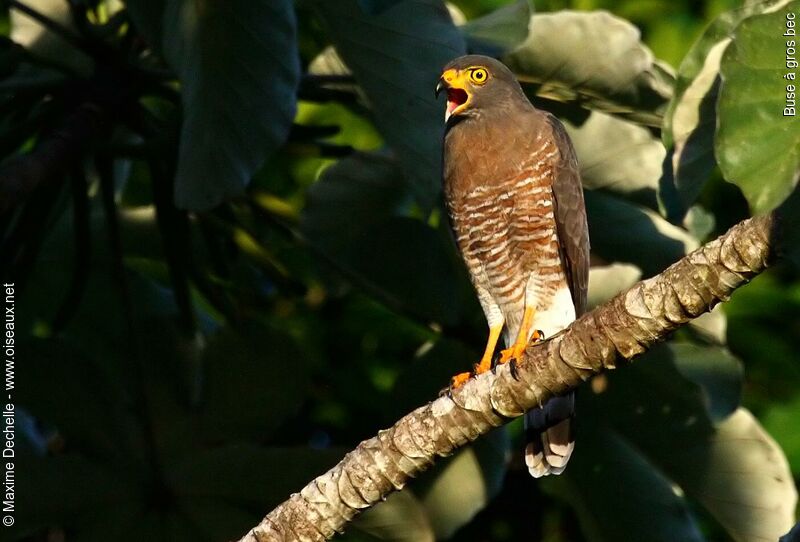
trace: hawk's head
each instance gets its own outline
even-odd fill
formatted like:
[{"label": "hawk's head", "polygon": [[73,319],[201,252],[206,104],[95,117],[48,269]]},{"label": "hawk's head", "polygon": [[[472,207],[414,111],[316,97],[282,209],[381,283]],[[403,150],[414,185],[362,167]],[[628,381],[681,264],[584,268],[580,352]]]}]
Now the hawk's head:
[{"label": "hawk's head", "polygon": [[522,89],[513,74],[502,62],[486,56],[478,55],[466,55],[453,60],[445,67],[436,88],[436,97],[444,90],[447,95],[446,121],[452,118],[463,117],[477,114],[489,108],[507,106],[509,100],[514,101],[520,98],[525,99]]}]

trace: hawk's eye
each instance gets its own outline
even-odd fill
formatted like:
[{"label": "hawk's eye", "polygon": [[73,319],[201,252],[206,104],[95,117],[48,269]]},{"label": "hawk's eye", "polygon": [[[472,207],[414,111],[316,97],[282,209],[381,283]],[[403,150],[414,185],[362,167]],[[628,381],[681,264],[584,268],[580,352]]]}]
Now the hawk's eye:
[{"label": "hawk's eye", "polygon": [[481,68],[475,68],[470,71],[470,78],[474,83],[481,84],[485,83],[488,77],[488,73],[485,69]]}]

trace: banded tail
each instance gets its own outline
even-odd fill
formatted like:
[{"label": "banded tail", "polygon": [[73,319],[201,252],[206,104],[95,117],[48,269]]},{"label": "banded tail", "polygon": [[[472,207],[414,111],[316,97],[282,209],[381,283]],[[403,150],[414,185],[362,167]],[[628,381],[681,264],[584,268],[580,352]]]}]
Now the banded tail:
[{"label": "banded tail", "polygon": [[562,474],[575,446],[574,435],[575,391],[564,396],[551,398],[543,407],[527,411],[524,416],[525,437],[526,441],[525,456],[525,461],[530,474],[535,478],[553,474]]}]

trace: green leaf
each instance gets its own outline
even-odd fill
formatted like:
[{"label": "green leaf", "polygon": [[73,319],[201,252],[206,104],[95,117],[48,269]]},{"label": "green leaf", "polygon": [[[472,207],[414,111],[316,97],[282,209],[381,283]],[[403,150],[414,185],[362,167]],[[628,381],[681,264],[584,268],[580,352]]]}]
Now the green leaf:
[{"label": "green leaf", "polygon": [[[334,144],[350,146],[358,150],[375,150],[382,145],[382,140],[372,125],[367,119],[341,104],[335,102],[321,103],[323,104],[300,102],[298,109],[296,123],[303,126],[324,127],[334,126],[339,129],[336,134],[324,139]],[[324,57],[321,53],[317,58]],[[333,51],[331,48],[325,51]]]},{"label": "green leaf", "polygon": [[726,344],[727,324],[727,319],[723,310],[723,305],[719,305],[712,310],[697,317],[688,324],[692,330],[698,333],[705,343],[712,344],[722,345]]},{"label": "green leaf", "polygon": [[602,412],[603,422],[590,420],[586,423],[606,423],[626,438],[670,479],[677,483],[687,495],[699,501],[736,540],[774,539],[791,527],[797,494],[783,453],[746,410],[740,409],[723,419],[735,407],[740,385],[741,369],[737,361],[721,348],[674,347],[653,349],[646,354],[647,359],[607,378],[607,385],[596,394],[582,397],[590,404],[578,406],[590,417]]},{"label": "green leaf", "polygon": [[667,346],[672,353],[676,369],[685,377],[699,386],[702,392],[703,403],[710,418],[713,422],[721,422],[735,412],[741,401],[741,385],[744,374],[742,362],[732,355],[727,349],[715,347],[704,347],[688,343],[675,343]]},{"label": "green leaf", "polygon": [[396,542],[434,542],[436,538],[427,510],[411,488],[407,488],[400,492],[391,494],[385,502],[380,503],[357,518],[353,524],[354,528],[369,534],[377,540]]},{"label": "green leaf", "polygon": [[324,170],[320,180],[309,188],[306,207],[303,211],[301,228],[305,236],[313,243],[332,253],[340,251],[357,236],[388,217],[397,215],[408,206],[409,199],[407,187],[396,161],[378,153],[355,153]]},{"label": "green leaf", "polygon": [[[352,75],[352,72],[342,59],[335,48],[331,46],[326,46],[309,64],[308,69],[309,73],[316,75]],[[353,85],[348,83],[337,83],[335,86],[331,84],[330,88],[338,88],[352,90]]]},{"label": "green leaf", "polygon": [[510,442],[507,432],[503,427],[485,436],[471,446],[460,452],[442,468],[425,492],[422,500],[429,515],[437,539],[447,539],[457,530],[468,522],[500,491],[505,474],[509,455]]},{"label": "green leaf", "polygon": [[419,220],[399,217],[389,219],[377,225],[371,230],[354,239],[343,255],[352,270],[393,299],[395,306],[405,306],[416,314],[447,325],[454,325],[460,318],[459,283],[457,279],[464,275],[451,257],[452,249],[449,239]]},{"label": "green leaf", "polygon": [[[35,56],[55,65],[61,66],[82,76],[88,77],[92,72],[94,65],[92,58],[72,45],[63,38],[23,12],[12,8],[9,12],[11,27],[10,38],[16,43],[24,47]],[[70,4],[63,0],[25,0],[25,5],[65,28],[75,36],[79,35],[72,19]]]},{"label": "green leaf", "polygon": [[588,299],[588,307],[593,308],[609,300],[616,295],[621,292],[628,289],[641,279],[642,273],[640,269],[635,265],[619,263],[615,263],[605,266],[593,266],[590,270],[589,276]]},{"label": "green leaf", "polygon": [[714,436],[688,444],[672,458],[681,467],[668,470],[670,476],[683,487],[685,491],[703,504],[735,540],[773,540],[790,529],[794,522],[797,493],[784,453],[747,409],[740,409],[717,427]]},{"label": "green leaf", "polygon": [[786,67],[786,39],[782,35],[786,30],[786,12],[800,12],[800,1],[789,2],[783,9],[773,13],[751,17],[739,25],[721,63],[722,84],[718,107],[718,124],[715,151],[724,178],[741,188],[754,213],[766,212],[776,207],[792,192],[800,176],[800,117],[784,115],[789,84],[797,87],[798,83],[785,80],[784,75],[798,70]]},{"label": "green leaf", "polygon": [[250,438],[267,436],[291,415],[295,414],[304,401],[309,380],[309,367],[302,353],[288,334],[272,327],[252,321],[237,326],[224,328],[210,339],[203,358],[205,369],[205,400],[202,411],[202,428],[207,435],[217,437],[239,437]]},{"label": "green leaf", "polygon": [[697,241],[684,230],[671,224],[654,212],[605,193],[588,190],[585,194],[589,224],[590,240],[593,252],[608,262],[624,262],[634,264],[640,268],[646,277],[654,275],[679,259],[687,252],[699,246]]},{"label": "green leaf", "polygon": [[303,213],[302,231],[309,242],[361,287],[395,310],[410,312],[419,317],[448,324],[458,322],[461,312],[461,295],[465,274],[458,261],[453,258],[453,245],[450,239],[420,220],[399,216],[408,199],[400,170],[394,161],[378,155],[357,154],[329,168],[310,191],[307,206]]},{"label": "green leaf", "polygon": [[231,197],[241,195],[253,174],[287,137],[296,109],[296,91],[301,76],[296,41],[296,25],[293,3],[289,0],[270,2],[253,2],[246,0],[200,4],[183,0],[168,0],[163,16],[165,24],[161,44],[164,55],[181,80],[184,113],[176,178],[175,195],[177,206],[194,210],[209,209]]},{"label": "green leaf", "polygon": [[582,180],[585,187],[591,189],[600,189],[616,193],[651,207],[656,208],[656,193],[665,155],[665,149],[659,140],[654,137],[648,129],[619,119],[607,114],[594,111],[582,125],[576,126],[567,122],[566,127],[575,147],[580,167]]},{"label": "green leaf", "polygon": [[716,220],[714,215],[703,207],[699,205],[694,205],[688,209],[683,220],[683,225],[690,233],[694,238],[701,242],[708,240],[716,225]]},{"label": "green leaf", "polygon": [[364,14],[356,0],[344,0],[336,3],[314,0],[313,4],[319,13],[330,38],[366,95],[373,112],[375,123],[390,146],[396,153],[422,207],[427,210],[432,207],[440,191],[441,179],[441,140],[444,127],[443,104],[435,101],[433,91],[442,68],[450,59],[465,54],[465,43],[440,0],[401,1],[375,15]]},{"label": "green leaf", "polygon": [[633,539],[640,542],[705,541],[689,510],[687,503],[675,493],[671,484],[632,444],[611,429],[596,430],[582,423],[575,452],[565,472],[558,478],[545,480],[545,488],[569,502],[577,513],[582,530],[590,542]]},{"label": "green leaf", "polygon": [[720,84],[719,69],[722,56],[731,41],[730,35],[741,21],[757,13],[770,12],[785,4],[786,0],[779,2],[757,2],[728,11],[717,17],[694,44],[682,62],[676,76],[675,93],[665,114],[662,135],[663,141],[671,153],[662,187],[661,200],[669,217],[676,219],[683,215],[691,204],[695,201],[716,163],[713,150],[714,134],[717,122],[716,108]]},{"label": "green leaf", "polygon": [[[665,164],[665,173],[661,188],[661,199],[668,216],[678,218],[695,202],[715,165],[713,151],[714,131],[716,127],[716,106],[720,83],[719,72],[719,64],[723,53],[728,44],[728,40],[723,40],[712,48],[701,71],[684,92],[671,103],[675,104],[665,117],[665,128],[663,135],[665,143],[671,146],[669,159]],[[673,191],[678,197],[672,197]]]},{"label": "green leaf", "polygon": [[656,126],[661,125],[661,113],[672,93],[673,77],[666,67],[655,60],[651,51],[641,43],[639,30],[632,24],[605,11],[579,12],[565,10],[554,13],[534,14],[531,19],[529,36],[523,45],[503,57],[503,61],[515,72],[522,83],[538,85],[535,94],[560,101],[576,101],[587,104],[590,108],[630,118],[636,121]]},{"label": "green leaf", "polygon": [[794,424],[800,414],[800,395],[786,402],[776,402],[768,407],[760,417],[765,430],[776,439],[785,453],[795,476],[800,475],[800,432],[796,431]]},{"label": "green leaf", "polygon": [[469,21],[460,27],[466,38],[470,52],[484,54],[492,56],[499,56],[516,48],[526,39],[529,33],[529,22],[534,9],[530,0],[518,0],[507,5],[501,7],[481,17]]}]

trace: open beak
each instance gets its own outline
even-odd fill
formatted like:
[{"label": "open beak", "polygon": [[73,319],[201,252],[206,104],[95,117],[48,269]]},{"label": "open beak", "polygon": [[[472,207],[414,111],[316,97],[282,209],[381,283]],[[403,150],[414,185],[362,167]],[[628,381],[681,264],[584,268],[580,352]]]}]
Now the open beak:
[{"label": "open beak", "polygon": [[446,84],[444,80],[440,78],[435,88],[435,97],[438,99],[439,96],[442,91],[442,90],[446,88]]},{"label": "open beak", "polygon": [[435,89],[435,94],[437,98],[442,91],[446,91],[447,95],[447,106],[445,114],[445,123],[450,117],[466,108],[469,101],[469,95],[466,89],[465,74],[455,69],[448,69],[441,76]]}]

